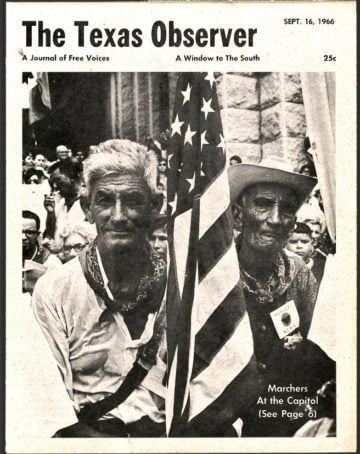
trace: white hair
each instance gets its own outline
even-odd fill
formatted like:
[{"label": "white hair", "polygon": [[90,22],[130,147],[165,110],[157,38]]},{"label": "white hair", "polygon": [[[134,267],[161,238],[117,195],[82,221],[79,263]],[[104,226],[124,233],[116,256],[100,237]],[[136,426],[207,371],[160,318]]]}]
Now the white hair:
[{"label": "white hair", "polygon": [[152,193],[158,193],[156,186],[157,168],[158,161],[155,153],[149,150],[145,147],[135,142],[129,140],[111,139],[93,147],[92,153],[84,162],[84,178],[88,195],[90,195],[94,185],[95,181],[111,174],[132,174],[144,179]]}]

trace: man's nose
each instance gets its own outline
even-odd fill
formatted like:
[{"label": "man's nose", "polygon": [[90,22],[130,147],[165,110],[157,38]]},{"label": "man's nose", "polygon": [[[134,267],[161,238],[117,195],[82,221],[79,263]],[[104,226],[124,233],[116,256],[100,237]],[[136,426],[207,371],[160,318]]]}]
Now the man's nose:
[{"label": "man's nose", "polygon": [[113,215],[112,217],[113,221],[118,222],[120,222],[126,219],[126,214],[125,209],[123,204],[122,204],[120,199],[116,199],[116,201],[113,210]]},{"label": "man's nose", "polygon": [[68,256],[72,258],[77,256],[77,254],[74,248],[72,247],[69,252],[68,255]]},{"label": "man's nose", "polygon": [[272,206],[268,219],[268,223],[269,222],[272,224],[280,224],[281,222],[281,220],[279,206],[276,204]]}]

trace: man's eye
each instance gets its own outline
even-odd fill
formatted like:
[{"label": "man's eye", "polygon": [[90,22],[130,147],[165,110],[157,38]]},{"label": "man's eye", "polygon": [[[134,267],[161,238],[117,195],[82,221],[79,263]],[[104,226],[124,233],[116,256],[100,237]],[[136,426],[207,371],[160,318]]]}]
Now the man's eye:
[{"label": "man's eye", "polygon": [[130,207],[136,207],[141,206],[145,203],[145,199],[141,196],[136,195],[132,195],[126,198],[126,204]]},{"label": "man's eye", "polygon": [[272,202],[270,199],[264,198],[259,198],[255,200],[255,204],[258,208],[263,209],[271,208],[272,204]]},{"label": "man's eye", "polygon": [[296,211],[295,205],[291,203],[286,203],[288,204],[283,204],[282,207],[283,212],[288,215],[295,215]]},{"label": "man's eye", "polygon": [[110,195],[106,194],[101,194],[96,197],[96,202],[100,204],[107,204],[111,203],[112,199]]}]

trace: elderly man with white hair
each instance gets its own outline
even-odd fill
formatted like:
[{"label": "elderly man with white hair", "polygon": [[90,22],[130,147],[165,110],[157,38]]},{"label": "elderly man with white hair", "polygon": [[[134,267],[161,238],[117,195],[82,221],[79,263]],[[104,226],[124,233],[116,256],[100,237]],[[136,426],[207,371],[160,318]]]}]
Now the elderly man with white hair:
[{"label": "elderly man with white hair", "polygon": [[162,203],[162,197],[156,190],[157,159],[155,155],[139,144],[125,140],[109,140],[96,147],[96,152],[83,163],[87,194],[82,196],[82,206],[90,223],[96,224],[97,237],[75,258],[64,265],[61,270],[45,276],[39,280],[33,295],[33,304],[35,315],[48,341],[79,419],[79,423],[58,431],[55,437],[91,437],[160,436],[164,431],[164,389],[162,384],[164,365],[161,358],[164,324],[162,301],[165,287],[166,264],[149,245],[148,237]]},{"label": "elderly man with white hair", "polygon": [[[317,390],[327,381],[335,377],[335,366],[332,360],[316,345],[307,339],[316,303],[317,285],[314,277],[303,261],[294,254],[290,255],[285,251],[285,244],[296,223],[296,213],[316,183],[316,179],[293,172],[292,167],[282,159],[263,160],[260,164],[235,164],[229,168],[230,195],[235,229],[239,232],[236,241],[240,272],[239,286],[242,290],[243,300],[249,318],[253,341],[254,353],[249,363],[227,387],[220,396],[215,396],[213,403],[191,422],[188,434],[194,436],[230,436],[234,430],[242,436],[291,436],[310,418],[304,407],[309,399],[314,398]],[[320,401],[316,409],[318,417],[323,410]],[[235,353],[231,366],[236,370],[237,362]],[[203,386],[212,389],[207,382]]]}]

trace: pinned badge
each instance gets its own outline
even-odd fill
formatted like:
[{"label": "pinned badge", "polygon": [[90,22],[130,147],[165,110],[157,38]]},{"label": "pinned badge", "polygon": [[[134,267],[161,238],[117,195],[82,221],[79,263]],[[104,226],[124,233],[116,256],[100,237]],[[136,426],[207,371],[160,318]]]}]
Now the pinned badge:
[{"label": "pinned badge", "polygon": [[295,330],[299,327],[299,316],[294,300],[291,300],[286,303],[270,313],[274,326],[278,335],[280,339],[282,339],[289,334]]}]

